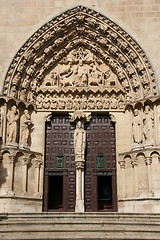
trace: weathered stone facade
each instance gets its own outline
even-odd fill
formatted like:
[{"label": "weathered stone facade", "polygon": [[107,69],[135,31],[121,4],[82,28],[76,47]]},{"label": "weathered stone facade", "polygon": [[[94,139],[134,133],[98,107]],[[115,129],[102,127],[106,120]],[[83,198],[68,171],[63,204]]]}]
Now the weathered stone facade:
[{"label": "weathered stone facade", "polygon": [[[80,120],[82,129],[85,121],[89,121],[93,114],[109,114],[112,121],[115,122],[116,138],[118,212],[160,212],[160,178],[159,174],[160,166],[160,111],[159,82],[157,76],[159,71],[156,67],[157,60],[154,65],[157,71],[153,71],[150,61],[141,46],[123,29],[120,23],[115,24],[102,9],[102,3],[97,0],[97,8],[92,3],[89,7],[78,6],[65,11],[56,10],[58,15],[38,29],[25,43],[18,51],[6,72],[1,99],[1,136],[1,175],[0,204],[2,212],[26,212],[30,211],[41,212],[42,210],[44,165],[45,161],[45,122],[50,120],[52,113],[69,113],[72,122]],[[152,9],[152,12],[157,11],[155,16],[156,22],[154,26],[158,25],[158,17],[159,1],[148,1],[148,5],[140,1],[125,1],[119,0],[117,8],[125,7],[125,12],[130,12],[138,18],[145,8]],[[81,189],[76,194],[82,197],[76,199],[77,211],[85,211],[83,191],[83,186],[84,155],[76,157],[76,146],[75,148],[75,160],[78,179],[77,184],[81,181]],[[125,20],[131,22],[129,13]],[[143,15],[142,23],[147,15]],[[36,3],[42,4],[43,0]],[[59,4],[56,0],[53,4]],[[136,31],[135,40],[138,34]]]}]

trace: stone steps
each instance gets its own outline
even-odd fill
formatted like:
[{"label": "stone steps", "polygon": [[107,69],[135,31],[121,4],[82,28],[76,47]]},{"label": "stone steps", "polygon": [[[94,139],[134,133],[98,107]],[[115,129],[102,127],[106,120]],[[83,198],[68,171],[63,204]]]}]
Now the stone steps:
[{"label": "stone steps", "polygon": [[8,239],[12,240],[27,239],[81,239],[113,239],[117,240],[124,239],[128,240],[134,239],[141,240],[139,239],[150,240],[160,240],[160,214],[133,214],[111,213],[39,213],[31,214],[33,213],[28,213],[18,214],[15,213],[11,214],[0,214],[0,239]]}]

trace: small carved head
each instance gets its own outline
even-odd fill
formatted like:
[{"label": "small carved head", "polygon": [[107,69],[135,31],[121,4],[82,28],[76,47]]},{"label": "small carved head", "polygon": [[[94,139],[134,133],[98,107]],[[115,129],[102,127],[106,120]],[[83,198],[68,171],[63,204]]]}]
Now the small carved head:
[{"label": "small carved head", "polygon": [[14,104],[11,109],[14,113],[17,113],[17,108]]},{"label": "small carved head", "polygon": [[138,109],[134,109],[134,116],[138,116]]},{"label": "small carved head", "polygon": [[81,121],[78,121],[77,124],[77,128],[80,129],[82,128],[82,124]]}]

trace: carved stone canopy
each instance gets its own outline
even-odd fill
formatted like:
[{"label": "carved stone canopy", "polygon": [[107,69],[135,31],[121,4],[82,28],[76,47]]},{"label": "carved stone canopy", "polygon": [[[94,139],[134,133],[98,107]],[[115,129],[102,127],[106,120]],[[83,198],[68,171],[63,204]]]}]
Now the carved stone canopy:
[{"label": "carved stone canopy", "polygon": [[43,26],[36,32],[29,39],[18,52],[12,62],[6,75],[3,90],[4,95],[25,101],[35,103],[38,110],[50,110],[54,109],[63,110],[72,110],[95,109],[99,110],[106,109],[123,109],[126,102],[131,102],[151,96],[156,96],[158,92],[153,71],[148,59],[143,51],[137,43],[122,29],[108,18],[92,10],[82,6],[78,6],[58,16]]},{"label": "carved stone canopy", "polygon": [[69,113],[70,117],[70,121],[72,122],[76,122],[80,120],[84,122],[86,122],[90,121],[91,117],[91,113],[88,112],[76,111],[73,113]]}]

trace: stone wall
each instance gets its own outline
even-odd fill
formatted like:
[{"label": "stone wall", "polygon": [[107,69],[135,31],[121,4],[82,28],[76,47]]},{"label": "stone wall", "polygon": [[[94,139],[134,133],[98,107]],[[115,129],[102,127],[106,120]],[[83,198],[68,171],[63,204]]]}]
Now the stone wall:
[{"label": "stone wall", "polygon": [[159,62],[160,56],[160,52],[158,51],[160,43],[160,0],[104,0],[78,0],[74,1],[68,0],[4,0],[0,2],[1,15],[0,13],[0,42],[1,46],[0,53],[0,90],[2,90],[3,83],[6,72],[15,54],[23,44],[34,32],[51,19],[65,11],[78,5],[83,5],[101,13],[115,22],[132,36],[143,49],[148,57],[152,65],[155,70],[156,78],[160,75]]}]

